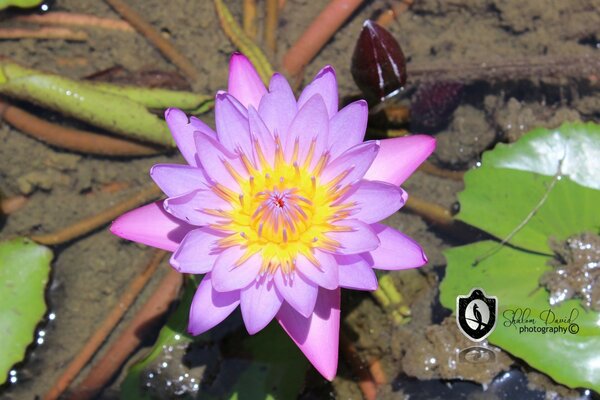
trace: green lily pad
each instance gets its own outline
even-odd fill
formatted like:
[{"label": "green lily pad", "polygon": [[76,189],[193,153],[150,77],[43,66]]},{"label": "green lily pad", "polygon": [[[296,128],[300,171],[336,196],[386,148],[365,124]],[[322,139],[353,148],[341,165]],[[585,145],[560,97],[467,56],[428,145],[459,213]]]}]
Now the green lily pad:
[{"label": "green lily pad", "polygon": [[600,180],[597,175],[600,170],[600,126],[593,123],[566,123],[556,129],[550,130],[543,128],[533,129],[516,142],[511,144],[499,144],[491,151],[484,153],[482,164],[487,167],[507,168],[533,172],[548,176],[553,176],[557,173],[559,161],[561,161],[561,174],[582,185],[600,190]]},{"label": "green lily pad", "polygon": [[18,238],[0,243],[0,343],[4,344],[0,348],[0,384],[4,383],[11,367],[25,357],[26,348],[34,339],[35,328],[44,315],[46,308],[44,293],[50,270],[50,264],[53,256],[51,250],[24,238]]},{"label": "green lily pad", "polygon": [[586,387],[600,392],[600,364],[597,359],[600,346],[600,314],[583,308],[579,299],[568,300],[554,306],[550,306],[548,290],[540,286],[540,277],[551,268],[547,263],[554,256],[549,244],[550,239],[562,241],[571,236],[588,231],[600,233],[600,193],[597,175],[600,168],[600,127],[595,124],[565,124],[556,130],[537,129],[523,136],[518,142],[509,145],[499,144],[495,149],[484,154],[481,168],[468,172],[465,176],[466,189],[459,196],[461,211],[456,217],[501,239],[509,239],[506,246],[498,242],[486,241],[451,249],[445,252],[447,262],[446,275],[440,286],[440,300],[444,306],[455,311],[457,296],[469,294],[474,287],[482,288],[488,296],[498,296],[498,324],[488,340],[525,361],[533,367],[547,374],[557,381],[570,387]]},{"label": "green lily pad", "polygon": [[[505,238],[522,223],[546,194],[554,178],[524,171],[494,168],[484,165],[480,168],[470,171],[465,176],[466,190],[458,194],[461,210],[456,218],[483,230],[501,239]],[[584,187],[564,177],[557,181],[540,208],[530,220],[509,240],[510,244],[532,251],[552,254],[548,241],[551,236],[562,241],[569,236],[586,230],[597,231],[600,226],[600,214],[597,209],[600,202],[600,191]]]}]

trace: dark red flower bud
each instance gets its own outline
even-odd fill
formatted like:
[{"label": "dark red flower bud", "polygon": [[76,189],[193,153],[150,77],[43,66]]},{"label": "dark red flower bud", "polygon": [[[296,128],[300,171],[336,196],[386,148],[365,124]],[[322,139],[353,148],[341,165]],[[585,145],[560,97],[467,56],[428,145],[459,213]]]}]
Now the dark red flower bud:
[{"label": "dark red flower bud", "polygon": [[406,82],[406,65],[404,55],[399,44],[388,31],[374,22],[366,20],[355,47],[352,59],[351,73],[357,85],[367,97],[373,97],[382,101],[387,97],[395,94],[402,89]]}]

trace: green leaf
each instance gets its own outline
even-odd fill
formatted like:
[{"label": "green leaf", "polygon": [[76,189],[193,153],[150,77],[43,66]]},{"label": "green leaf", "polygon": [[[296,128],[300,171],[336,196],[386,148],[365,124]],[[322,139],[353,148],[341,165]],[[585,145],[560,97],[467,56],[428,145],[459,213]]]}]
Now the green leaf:
[{"label": "green leaf", "polygon": [[172,136],[163,120],[148,111],[143,104],[136,102],[125,96],[106,91],[94,89],[91,83],[83,83],[57,75],[22,67],[17,64],[5,60],[0,62],[0,93],[19,99],[29,101],[64,114],[119,134],[167,146],[175,146]]},{"label": "green leaf", "polygon": [[[495,168],[484,165],[480,168],[470,171],[465,176],[465,190],[458,195],[462,211],[456,217],[462,221],[479,228],[501,239],[505,238],[526,219],[547,192],[554,178],[523,171]],[[530,220],[512,238],[508,243],[529,250],[552,254],[548,244],[549,237],[563,240],[572,235],[588,230],[597,231],[600,227],[600,214],[597,209],[600,202],[600,191],[581,186],[566,178],[561,178],[554,186],[540,208]]]},{"label": "green leaf", "polygon": [[44,294],[50,271],[50,264],[53,256],[50,250],[25,238],[18,238],[7,241],[0,242],[0,344],[0,384],[4,383],[11,367],[25,357],[26,348],[34,339],[35,328],[45,313],[46,307]]},{"label": "green leaf", "polygon": [[13,6],[23,8],[27,8],[34,7],[42,3],[42,0],[0,0],[0,10],[1,10],[10,6]]},{"label": "green leaf", "polygon": [[593,123],[565,123],[561,127],[551,130],[541,128],[535,129],[529,132],[516,142],[511,144],[499,144],[491,151],[484,153],[482,164],[488,166],[535,172],[543,175],[552,176],[557,173],[559,161],[562,161],[561,174],[582,185],[600,190],[600,180],[597,175],[600,170],[600,126]]},{"label": "green leaf", "polygon": [[[440,301],[446,307],[455,311],[457,295],[466,295],[475,287],[483,288],[488,296],[497,296],[499,313],[496,329],[488,338],[490,342],[501,347],[515,356],[523,359],[531,366],[549,375],[558,382],[571,387],[584,387],[600,392],[600,364],[598,360],[600,345],[600,313],[585,311],[578,300],[565,301],[557,307],[549,307],[548,292],[539,286],[538,281],[542,274],[552,268],[546,265],[549,257],[517,250],[504,246],[495,254],[481,261],[476,267],[472,267],[472,262],[499,244],[495,242],[486,241],[447,250],[445,254],[448,263],[445,277],[440,287]],[[544,327],[545,315],[539,315],[550,310],[558,317],[568,317],[574,309],[578,315],[574,321],[580,330],[574,335],[568,331],[569,322],[559,325],[567,329],[566,333],[519,333],[519,324],[508,326],[512,310],[530,308],[530,316],[536,323],[529,326]]]}]

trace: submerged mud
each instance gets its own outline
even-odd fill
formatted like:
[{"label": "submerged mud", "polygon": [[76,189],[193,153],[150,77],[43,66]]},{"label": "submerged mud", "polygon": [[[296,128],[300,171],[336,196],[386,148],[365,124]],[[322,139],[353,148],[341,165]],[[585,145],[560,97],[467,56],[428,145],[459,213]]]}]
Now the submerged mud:
[{"label": "submerged mud", "polygon": [[550,304],[555,305],[567,300],[574,298],[580,299],[582,304],[585,308],[600,312],[600,235],[593,233],[587,232],[572,236],[560,243],[551,240],[551,246],[555,253],[555,258],[548,263],[555,268],[545,273],[540,280],[540,284],[547,288],[550,293]]}]

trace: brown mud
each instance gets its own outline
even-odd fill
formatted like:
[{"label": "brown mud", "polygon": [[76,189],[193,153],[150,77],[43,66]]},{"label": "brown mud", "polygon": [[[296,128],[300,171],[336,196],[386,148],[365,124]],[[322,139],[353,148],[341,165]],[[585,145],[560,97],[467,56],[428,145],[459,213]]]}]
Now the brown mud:
[{"label": "brown mud", "polygon": [[[500,0],[415,0],[411,9],[400,16],[389,29],[401,43],[410,66],[477,64],[526,59],[530,57],[564,57],[597,56],[600,37],[600,5],[597,0],[582,0],[563,2]],[[389,383],[379,386],[380,398],[420,397],[401,383],[415,379],[464,379],[486,384],[510,364],[523,365],[501,352],[502,363],[480,371],[450,370],[439,366],[454,357],[456,349],[466,345],[458,334],[437,300],[437,285],[446,263],[441,252],[459,242],[430,226],[421,218],[403,210],[386,221],[421,243],[430,259],[429,265],[417,271],[403,271],[390,273],[411,310],[411,320],[403,325],[395,324],[369,294],[353,292],[345,295],[344,323],[363,358],[380,360]],[[9,196],[24,194],[30,198],[24,207],[6,219],[0,238],[51,232],[98,211],[130,195],[149,182],[148,169],[157,162],[184,162],[178,154],[132,159],[114,159],[76,155],[39,143],[1,122],[0,127],[0,191]],[[18,384],[0,390],[2,399],[32,399],[45,393],[118,299],[130,280],[142,269],[151,253],[143,246],[120,240],[104,228],[55,249],[52,280],[48,293],[49,308],[56,318],[42,326],[45,343],[32,349],[25,363],[17,367]],[[566,120],[594,120],[600,116],[600,99],[597,76],[584,75],[574,78],[546,77],[536,74],[514,81],[510,75],[494,81],[479,79],[475,70],[466,82],[464,98],[445,126],[438,128],[438,148],[430,161],[456,170],[476,165],[482,152],[500,140],[511,141],[536,126],[556,127]],[[140,34],[89,28],[88,41],[34,40],[0,41],[0,54],[31,67],[80,78],[120,65],[128,71],[153,70],[176,71]],[[221,30],[211,1],[132,1],[128,2],[188,56],[202,75],[192,89],[207,94],[226,87],[228,57],[234,49]],[[350,73],[350,56],[364,20],[386,8],[386,0],[366,1],[305,70],[305,82],[327,63],[337,70],[341,99],[358,94]],[[328,1],[287,0],[279,23],[277,61]],[[409,193],[451,209],[456,202],[462,183],[417,172],[403,185]],[[312,393],[343,399],[361,397],[351,369],[341,361],[339,375],[330,386],[312,372],[304,397],[310,398]],[[89,13],[102,17],[119,18],[103,1],[57,0],[52,10]],[[536,379],[536,397],[551,393],[578,396],[546,379]],[[130,188],[111,193],[101,189],[116,182],[126,182]],[[10,19],[11,13],[0,12],[0,26],[18,26]],[[101,398],[115,397],[123,373]],[[241,21],[240,2],[226,1],[235,16]],[[470,398],[485,398],[483,386],[472,384],[478,389]],[[141,296],[142,301],[157,282],[155,278]],[[59,122],[62,117],[32,109]],[[125,317],[129,320],[139,306],[139,301]],[[214,127],[212,114],[201,118]],[[165,263],[158,275],[162,275],[168,267]]]}]

